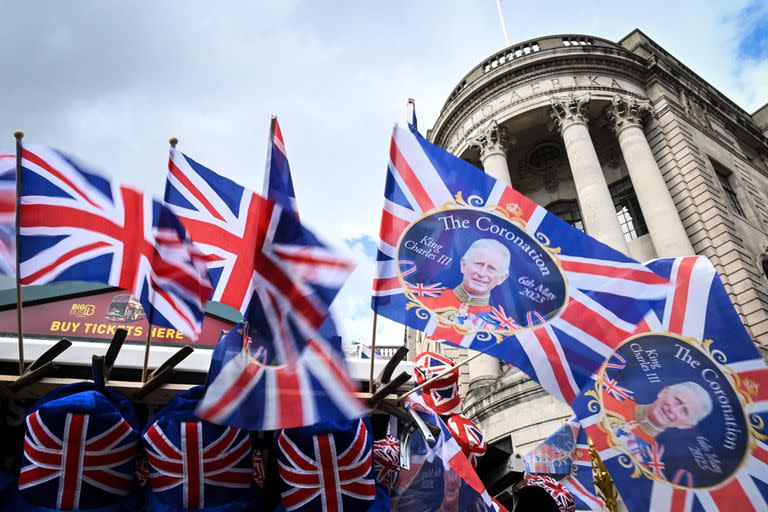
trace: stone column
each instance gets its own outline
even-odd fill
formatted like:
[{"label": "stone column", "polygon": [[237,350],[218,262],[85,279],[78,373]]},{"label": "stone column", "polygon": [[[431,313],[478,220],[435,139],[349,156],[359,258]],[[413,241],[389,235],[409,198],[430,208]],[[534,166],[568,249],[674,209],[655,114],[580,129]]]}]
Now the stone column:
[{"label": "stone column", "polygon": [[616,94],[606,111],[606,115],[616,133],[632,184],[648,228],[657,256],[661,258],[675,257],[694,254],[692,246],[686,233],[673,200],[646,138],[642,126],[643,120],[652,110],[650,102]]},{"label": "stone column", "polygon": [[590,94],[578,96],[570,94],[566,97],[552,97],[550,115],[563,138],[579,201],[586,231],[591,236],[617,250],[625,254],[629,253],[627,243],[622,233],[612,198],[588,130],[587,108],[590,100]]},{"label": "stone column", "polygon": [[499,126],[495,120],[492,120],[486,127],[480,130],[471,145],[479,149],[482,163],[484,171],[491,176],[507,185],[511,186],[511,179],[507,159],[506,150],[516,144],[515,140],[507,137],[506,128]]},{"label": "stone column", "polygon": [[[511,179],[507,161],[506,150],[510,145],[514,145],[514,141],[509,141],[504,127],[499,126],[494,119],[485,128],[481,129],[471,145],[479,149],[482,163],[485,172],[506,185],[511,186]],[[479,387],[491,384],[500,377],[500,362],[497,358],[489,356],[480,356],[468,363],[470,380],[468,388],[470,391]]]}]

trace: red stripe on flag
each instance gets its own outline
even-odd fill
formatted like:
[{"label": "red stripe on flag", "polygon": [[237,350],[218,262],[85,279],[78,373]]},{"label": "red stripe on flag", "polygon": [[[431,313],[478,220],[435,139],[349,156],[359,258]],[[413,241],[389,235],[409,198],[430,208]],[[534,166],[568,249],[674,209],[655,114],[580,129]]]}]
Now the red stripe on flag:
[{"label": "red stripe on flag", "polygon": [[731,510],[741,512],[745,512],[756,511],[755,507],[753,506],[749,497],[744,491],[739,481],[734,477],[728,483],[710,491],[711,497],[721,510]]},{"label": "red stripe on flag", "polygon": [[505,208],[512,205],[517,205],[520,210],[519,215],[525,222],[528,222],[536,210],[537,205],[524,196],[523,196],[507,185],[504,190],[499,200],[498,204]]},{"label": "red stripe on flag", "polygon": [[576,396],[567,375],[563,362],[558,353],[555,344],[551,338],[546,328],[539,328],[532,330],[543,350],[551,367],[559,388],[567,404],[571,402]]},{"label": "red stripe on flag", "polygon": [[561,264],[564,271],[588,274],[594,274],[605,277],[628,280],[645,284],[664,284],[668,281],[652,272],[631,268],[624,268],[597,264],[565,260],[561,260]]},{"label": "red stripe on flag", "polygon": [[380,239],[391,246],[395,247],[399,241],[400,237],[403,232],[410,224],[409,222],[392,214],[383,208],[380,227]]},{"label": "red stripe on flag", "polygon": [[252,380],[257,378],[264,368],[261,364],[250,362],[243,370],[232,385],[222,394],[216,402],[207,409],[200,412],[198,415],[201,419],[211,421],[221,414],[226,407],[234,403],[239,403],[242,394],[246,392],[246,388]]},{"label": "red stripe on flag", "polygon": [[394,137],[391,139],[390,152],[390,158],[397,171],[405,183],[406,186],[418,204],[422,211],[432,210],[435,206],[419,179],[405,158],[400,151]]},{"label": "red stripe on flag", "polygon": [[285,366],[276,371],[277,391],[279,395],[274,397],[277,404],[277,410],[278,416],[277,423],[284,428],[298,427],[303,425],[302,393],[298,374],[291,368]]},{"label": "red stripe on flag", "polygon": [[669,331],[674,333],[681,334],[684,323],[691,275],[694,266],[697,260],[694,257],[682,259],[679,266],[675,282],[675,289],[669,323]]},{"label": "red stripe on flag", "polygon": [[385,291],[403,288],[398,277],[394,277],[392,278],[388,278],[382,279],[374,278],[373,283],[373,290],[380,291]]},{"label": "red stripe on flag", "polygon": [[84,192],[76,185],[64,174],[60,171],[54,168],[41,158],[35,154],[23,148],[22,155],[23,159],[27,160],[46,170],[60,180],[77,192],[82,198],[84,200],[93,206],[100,210],[104,210],[101,206],[95,202]]},{"label": "red stripe on flag", "polygon": [[567,306],[561,316],[561,319],[579,328],[586,333],[607,346],[614,349],[629,336],[629,333],[617,327],[607,319],[589,308],[575,299],[570,298]]},{"label": "red stripe on flag", "polygon": [[103,242],[95,242],[95,243],[80,247],[74,250],[64,254],[57,258],[54,262],[32,274],[21,279],[22,284],[33,284],[40,278],[54,269],[64,261],[71,259],[80,254],[81,254],[104,247],[109,247],[110,244]]},{"label": "red stripe on flag", "polygon": [[[219,220],[224,221],[225,220],[205,196],[195,185],[176,165],[172,158],[169,158],[168,167],[170,172],[181,184],[185,188],[203,205],[210,215]],[[179,152],[180,158],[184,158]]]},{"label": "red stripe on flag", "polygon": [[670,512],[681,512],[685,510],[686,496],[688,491],[680,489],[673,489],[670,505]]}]

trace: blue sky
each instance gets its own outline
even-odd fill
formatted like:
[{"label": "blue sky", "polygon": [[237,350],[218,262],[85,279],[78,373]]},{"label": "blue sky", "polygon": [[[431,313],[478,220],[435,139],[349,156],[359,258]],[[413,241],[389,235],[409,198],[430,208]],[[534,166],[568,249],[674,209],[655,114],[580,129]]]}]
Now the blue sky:
[{"label": "blue sky", "polygon": [[[387,151],[392,122],[404,120],[406,98],[416,98],[421,130],[431,127],[447,95],[469,69],[504,46],[494,0],[354,1],[321,2],[290,0],[272,2],[232,1],[219,5],[199,0],[134,3],[113,0],[72,2],[7,2],[1,9],[6,22],[0,35],[5,71],[0,107],[0,149],[12,149],[12,131],[23,128],[27,141],[59,147],[126,183],[160,194],[166,170],[168,137],[178,136],[181,149],[208,166],[248,186],[261,190],[270,114],[280,115],[302,218],[324,236],[346,247],[361,264],[334,305],[347,338],[370,339],[369,287],[373,271],[371,252],[378,228]],[[560,33],[588,34],[618,41],[636,26],[750,113],[768,101],[768,9],[765,1],[646,1],[642,3],[600,0],[590,2],[552,1],[544,3],[502,2],[511,42]],[[380,322],[380,341],[401,342],[402,329],[387,322]]]}]

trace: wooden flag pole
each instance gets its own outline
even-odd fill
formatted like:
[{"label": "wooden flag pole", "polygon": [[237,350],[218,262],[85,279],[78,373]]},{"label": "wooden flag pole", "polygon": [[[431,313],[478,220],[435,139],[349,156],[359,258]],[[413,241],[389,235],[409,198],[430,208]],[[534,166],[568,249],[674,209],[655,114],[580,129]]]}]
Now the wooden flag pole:
[{"label": "wooden flag pole", "polygon": [[374,377],[374,368],[375,354],[376,344],[377,322],[377,314],[374,310],[373,320],[372,333],[371,358],[369,380],[369,393],[373,393]]},{"label": "wooden flag pole", "polygon": [[442,378],[455,370],[455,369],[467,364],[478,357],[485,354],[485,352],[476,352],[475,354],[469,357],[463,361],[439,373],[432,378],[425,382],[417,386],[403,394],[398,400],[399,403],[402,403],[404,399],[411,394],[433,383],[433,382]]},{"label": "wooden flag pole", "polygon": [[[152,328],[151,315],[147,315],[148,323],[148,328],[146,340],[141,382],[144,383],[147,381],[148,371],[148,362],[151,345],[151,338]],[[178,143],[178,139],[176,137],[172,137],[169,139],[169,143],[172,149],[175,149]]]},{"label": "wooden flag pole", "polygon": [[20,265],[21,237],[20,233],[21,215],[21,191],[22,161],[22,140],[24,135],[22,131],[17,131],[13,134],[16,140],[16,183],[15,226],[16,286],[17,310],[18,345],[19,361],[19,376],[24,373],[25,366],[24,351],[23,328],[23,308]]},{"label": "wooden flag pole", "polygon": [[148,369],[148,361],[151,343],[152,324],[149,320],[150,316],[148,316],[148,325],[144,357],[142,375],[141,382],[144,383],[147,381]]}]

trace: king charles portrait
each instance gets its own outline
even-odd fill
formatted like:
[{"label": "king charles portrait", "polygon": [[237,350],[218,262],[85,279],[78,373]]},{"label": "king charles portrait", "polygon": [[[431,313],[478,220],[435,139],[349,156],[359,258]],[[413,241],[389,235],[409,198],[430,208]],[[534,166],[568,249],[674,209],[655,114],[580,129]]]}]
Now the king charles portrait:
[{"label": "king charles portrait", "polygon": [[478,239],[471,244],[460,260],[460,271],[463,279],[455,287],[446,289],[432,297],[424,297],[421,303],[442,318],[463,326],[485,329],[498,329],[498,321],[494,315],[490,300],[492,290],[506,281],[509,276],[510,256],[509,249],[495,239]]}]

